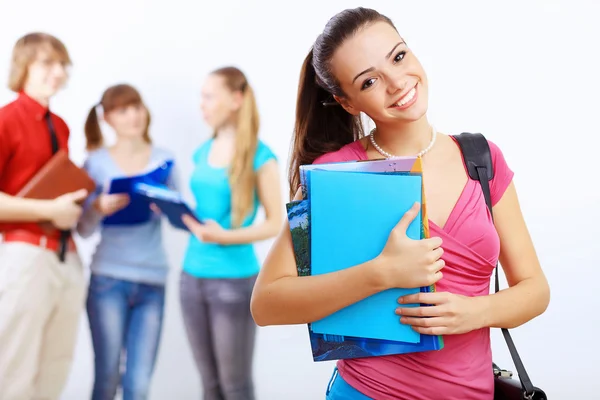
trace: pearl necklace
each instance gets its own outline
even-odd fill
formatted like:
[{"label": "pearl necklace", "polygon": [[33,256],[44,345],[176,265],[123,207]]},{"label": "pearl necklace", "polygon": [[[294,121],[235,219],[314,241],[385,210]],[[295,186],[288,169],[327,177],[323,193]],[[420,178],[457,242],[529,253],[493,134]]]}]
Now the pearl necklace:
[{"label": "pearl necklace", "polygon": [[[370,141],[375,148],[380,154],[389,159],[400,158],[400,156],[393,155],[384,151],[375,141],[374,137],[375,129],[373,129],[370,133],[369,137]],[[433,146],[435,142],[437,133],[436,129],[432,125],[432,135],[431,140],[428,146],[420,152],[416,154],[416,157],[421,157],[429,151],[430,151]]]}]

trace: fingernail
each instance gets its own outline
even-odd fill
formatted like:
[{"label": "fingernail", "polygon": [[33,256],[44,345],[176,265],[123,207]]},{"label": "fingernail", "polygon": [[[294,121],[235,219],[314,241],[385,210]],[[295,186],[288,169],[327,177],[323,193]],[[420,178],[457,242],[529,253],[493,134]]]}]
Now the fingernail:
[{"label": "fingernail", "polygon": [[398,301],[398,303],[403,303],[404,301],[404,299],[403,298],[399,298]]},{"label": "fingernail", "polygon": [[402,308],[397,308],[395,311],[396,314],[401,315],[402,313]]}]

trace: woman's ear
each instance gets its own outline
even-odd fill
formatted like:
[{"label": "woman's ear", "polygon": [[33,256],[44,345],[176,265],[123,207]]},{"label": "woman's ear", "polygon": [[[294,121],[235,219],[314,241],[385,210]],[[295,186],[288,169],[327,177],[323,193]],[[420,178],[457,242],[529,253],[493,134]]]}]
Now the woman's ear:
[{"label": "woman's ear", "polygon": [[238,111],[241,107],[243,103],[244,97],[244,93],[243,95],[242,91],[237,90],[237,91],[232,92],[232,108],[234,111]]},{"label": "woman's ear", "polygon": [[335,100],[335,101],[339,103],[346,111],[352,115],[357,116],[360,114],[360,111],[353,107],[350,103],[346,98],[335,95],[333,96]]}]

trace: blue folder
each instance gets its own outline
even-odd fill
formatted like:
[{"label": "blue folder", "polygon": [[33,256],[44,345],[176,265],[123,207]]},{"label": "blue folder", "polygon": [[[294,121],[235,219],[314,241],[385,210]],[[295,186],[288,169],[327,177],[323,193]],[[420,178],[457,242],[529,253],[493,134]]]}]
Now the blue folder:
[{"label": "blue folder", "polygon": [[[443,336],[421,334],[420,343],[414,343],[348,336],[323,334],[314,332],[309,322],[308,329],[312,355],[315,362],[381,356],[439,350],[443,347]],[[298,276],[311,276],[310,231],[311,221],[309,200],[298,200],[286,204],[287,213],[293,244]],[[430,287],[422,287],[421,292],[430,292]]]},{"label": "blue folder", "polygon": [[143,183],[137,183],[134,188],[135,192],[144,197],[148,202],[156,205],[167,218],[171,225],[176,228],[188,231],[189,230],[182,221],[183,215],[187,214],[195,218],[198,222],[202,222],[185,202],[180,193],[172,190],[164,186],[160,186]]},{"label": "blue folder", "polygon": [[173,160],[168,160],[148,172],[133,176],[126,176],[112,179],[107,186],[106,193],[111,194],[120,193],[129,195],[130,203],[125,207],[112,215],[103,219],[103,225],[131,225],[145,223],[151,219],[152,215],[147,199],[134,190],[135,184],[142,183],[157,185],[165,185],[169,178],[173,164]]},{"label": "blue folder", "polygon": [[[418,175],[377,174],[315,170],[310,172],[311,254],[311,275],[333,272],[363,263],[377,256],[385,246],[390,232],[409,208],[416,202],[421,202],[422,190],[422,177]],[[421,292],[420,288],[408,289],[395,288],[378,293],[311,324],[312,332],[333,335],[348,336],[414,343],[420,342],[420,335],[409,326],[400,323],[399,317],[394,311],[398,306],[397,299],[404,295]],[[408,227],[407,234],[410,238],[417,240],[421,238],[421,212]]]}]

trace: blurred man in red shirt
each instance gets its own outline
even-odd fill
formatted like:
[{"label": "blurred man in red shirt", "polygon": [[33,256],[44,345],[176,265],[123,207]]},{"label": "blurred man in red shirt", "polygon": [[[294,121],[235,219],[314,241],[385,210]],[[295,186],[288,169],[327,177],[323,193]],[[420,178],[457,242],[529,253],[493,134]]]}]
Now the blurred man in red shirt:
[{"label": "blurred man in red shirt", "polygon": [[[0,399],[58,399],[68,376],[76,340],[78,324],[85,297],[85,288],[81,264],[72,239],[66,237],[66,253],[62,261],[58,254],[61,246],[61,230],[67,231],[76,225],[82,210],[77,203],[87,196],[85,190],[66,194],[52,200],[32,200],[14,196],[57,151],[68,147],[69,129],[62,119],[49,111],[49,101],[66,83],[71,60],[63,43],[53,36],[42,33],[30,33],[19,39],[13,48],[8,87],[18,94],[18,98],[0,109]],[[52,227],[44,229],[41,224]]]}]

